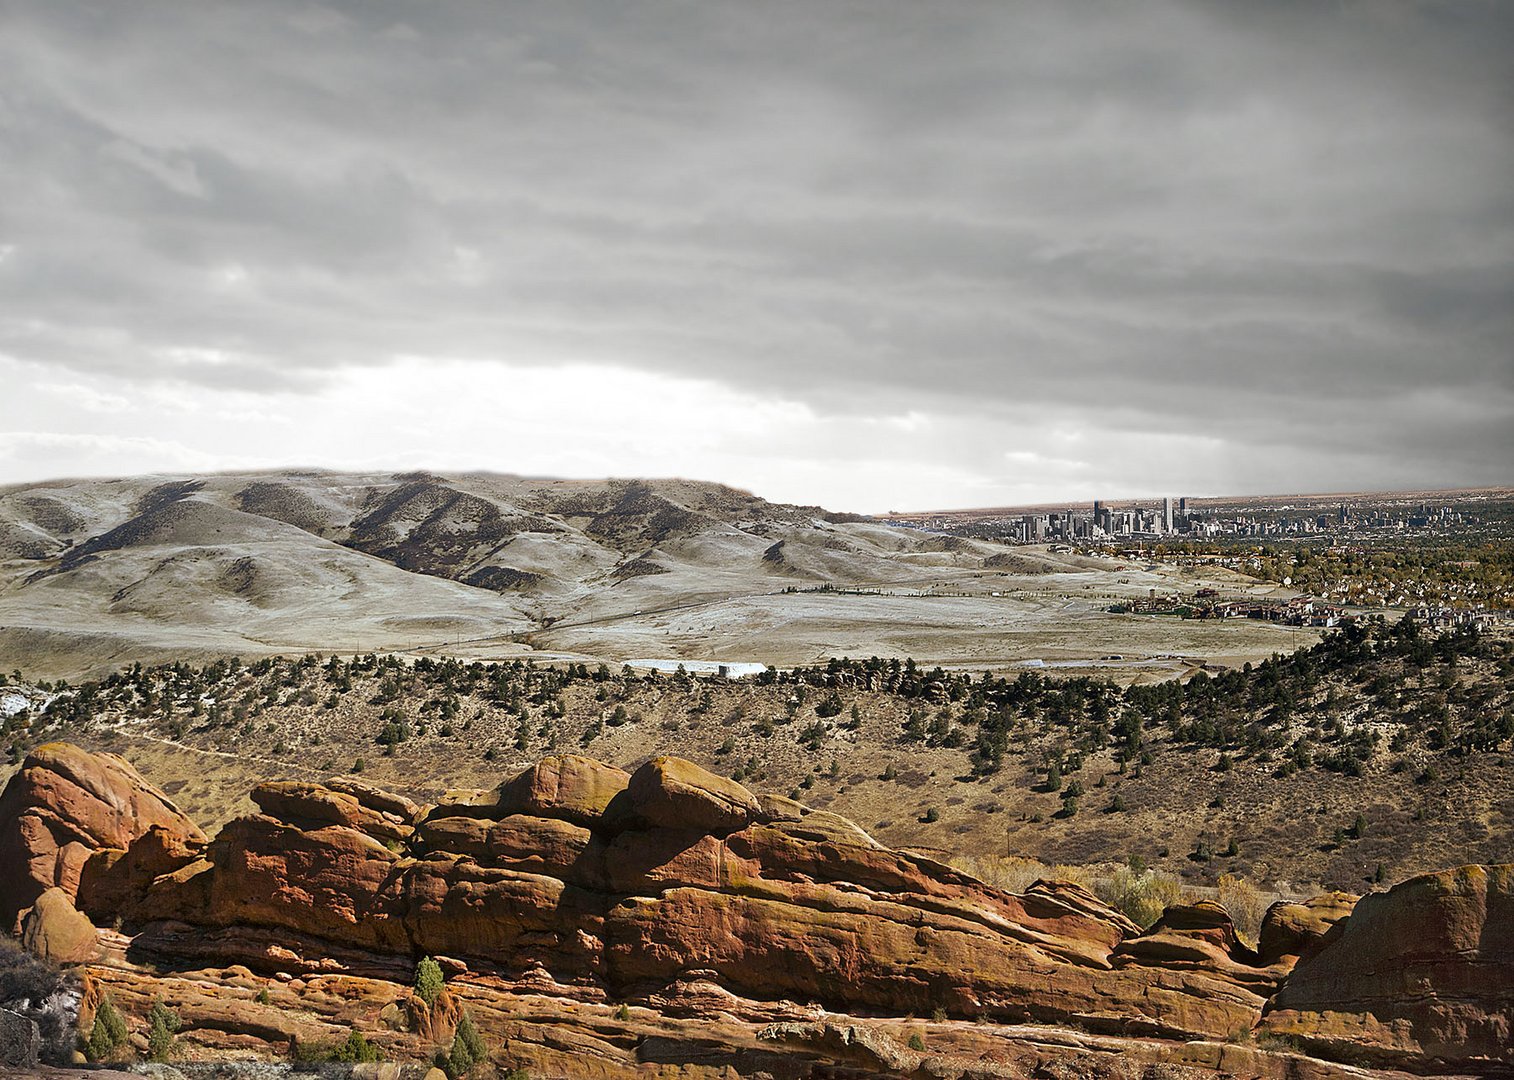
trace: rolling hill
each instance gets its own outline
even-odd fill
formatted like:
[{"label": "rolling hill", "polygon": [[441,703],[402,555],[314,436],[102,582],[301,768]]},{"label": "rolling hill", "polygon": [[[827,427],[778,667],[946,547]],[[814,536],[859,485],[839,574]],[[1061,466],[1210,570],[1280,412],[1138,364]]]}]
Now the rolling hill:
[{"label": "rolling hill", "polygon": [[520,636],[566,618],[602,619],[719,596],[773,593],[797,585],[914,582],[924,571],[979,567],[998,550],[992,545],[940,541],[813,508],[779,505],[721,485],[683,481],[566,481],[477,474],[455,476],[288,472],[43,483],[0,488],[0,659],[33,671],[88,671],[154,657],[300,649],[406,649],[475,640],[527,652]]}]

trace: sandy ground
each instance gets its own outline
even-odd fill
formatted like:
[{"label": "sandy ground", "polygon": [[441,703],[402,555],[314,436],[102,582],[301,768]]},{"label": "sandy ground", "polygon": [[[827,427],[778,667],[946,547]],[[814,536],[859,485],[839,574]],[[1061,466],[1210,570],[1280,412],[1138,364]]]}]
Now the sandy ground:
[{"label": "sandy ground", "polygon": [[[1122,682],[1144,677],[1168,677],[1203,665],[1238,665],[1316,643],[1318,632],[1249,620],[1205,621],[1163,616],[1109,614],[1107,608],[1116,601],[1181,590],[1187,594],[1207,584],[1241,596],[1271,591],[1230,577],[1203,578],[1162,568],[1153,570],[1107,569],[1029,577],[977,572],[929,576],[907,585],[882,586],[878,594],[849,592],[763,593],[722,597],[621,615],[569,617],[542,631],[507,639],[552,652],[617,661],[646,658],[765,663],[780,666],[814,663],[833,656],[911,657],[924,665],[1002,670],[1019,666],[1097,669]],[[464,655],[494,656],[492,641],[462,645]]]},{"label": "sandy ground", "polygon": [[43,606],[0,602],[0,666],[43,678],[92,676],[132,662],[238,654],[378,651],[502,659],[534,654],[543,660],[681,660],[796,665],[838,656],[912,657],[923,665],[1002,670],[1018,666],[1097,669],[1118,681],[1183,673],[1200,665],[1233,666],[1315,643],[1319,633],[1250,620],[1186,620],[1171,616],[1109,614],[1110,603],[1209,584],[1239,595],[1257,590],[1169,571],[1092,571],[1031,577],[976,572],[929,576],[872,593],[755,591],[687,596],[584,595],[566,603],[548,629],[537,629],[506,601],[490,593],[385,567],[392,573],[372,575],[358,597],[319,583],[297,604],[251,614],[228,602],[222,611],[186,611],[176,618],[171,604],[139,613],[102,613],[92,595],[59,591]]}]

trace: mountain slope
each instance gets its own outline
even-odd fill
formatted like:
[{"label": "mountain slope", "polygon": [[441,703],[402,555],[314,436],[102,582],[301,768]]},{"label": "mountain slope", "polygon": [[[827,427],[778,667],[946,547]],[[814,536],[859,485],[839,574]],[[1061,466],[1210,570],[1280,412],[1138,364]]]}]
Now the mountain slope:
[{"label": "mountain slope", "polygon": [[929,664],[998,665],[1034,658],[1079,663],[1113,653],[1149,658],[1154,674],[1167,675],[1214,657],[1260,658],[1314,640],[1269,626],[1165,625],[1107,613],[1112,601],[1205,585],[1180,573],[1042,552],[1029,556],[990,542],[929,534],[808,507],[779,504],[718,484],[679,480],[558,480],[487,474],[282,472],[45,482],[0,489],[0,666],[43,678],[89,676],[132,661],[312,651],[443,651],[481,657],[564,656],[620,661],[641,658],[807,663],[833,655],[912,656]]},{"label": "mountain slope", "polygon": [[[599,617],[720,595],[776,592],[789,585],[913,579],[918,573],[898,557],[926,541],[851,522],[813,508],[781,506],[723,486],[685,481],[564,481],[489,475],[350,474],[297,472],[42,483],[0,490],[0,659],[35,670],[60,669],[48,660],[75,641],[90,671],[100,662],[213,652],[437,646],[464,639],[488,639],[508,651],[526,651],[510,638],[570,616]],[[787,553],[781,561],[762,558],[777,543]]]}]

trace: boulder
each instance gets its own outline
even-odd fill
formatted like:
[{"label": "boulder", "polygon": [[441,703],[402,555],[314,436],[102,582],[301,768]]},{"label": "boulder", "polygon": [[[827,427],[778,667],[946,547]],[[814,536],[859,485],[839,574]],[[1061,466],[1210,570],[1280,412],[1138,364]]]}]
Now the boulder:
[{"label": "boulder", "polygon": [[1139,936],[1122,941],[1112,950],[1111,963],[1120,970],[1189,971],[1202,974],[1215,985],[1228,985],[1234,993],[1246,995],[1258,1009],[1276,988],[1279,972],[1259,966],[1256,954],[1240,941],[1228,911],[1215,901],[1201,900],[1191,904],[1170,906],[1153,926]]},{"label": "boulder", "polygon": [[729,832],[741,828],[761,816],[761,808],[752,793],[735,781],[714,775],[686,760],[664,756],[655,758],[641,766],[630,778],[626,791],[629,811],[640,821],[650,825],[679,830],[710,832]]},{"label": "boulder", "polygon": [[0,927],[13,928],[18,913],[29,907],[49,888],[60,887],[72,903],[77,894],[80,876],[88,859],[98,850],[111,848],[123,851],[155,825],[186,842],[205,842],[204,834],[165,795],[142,778],[126,760],[111,754],[93,754],[66,743],[49,743],[34,749],[0,795],[0,865],[7,869],[0,877]]},{"label": "boulder", "polygon": [[1155,924],[1137,938],[1123,942],[1115,954],[1134,952],[1142,943],[1169,942],[1179,951],[1197,947],[1205,954],[1254,964],[1257,956],[1240,941],[1228,909],[1213,900],[1198,900],[1190,904],[1179,904],[1168,907]]},{"label": "boulder", "polygon": [[1274,1035],[1295,1039],[1318,1054],[1416,1069],[1490,1070],[1514,1066],[1514,864],[1472,865],[1411,878],[1386,892],[1368,895],[1357,902],[1350,916],[1334,924],[1312,955],[1302,957],[1271,1002],[1264,1028]]},{"label": "boulder", "polygon": [[631,776],[622,770],[579,755],[549,756],[501,786],[496,805],[500,815],[519,814],[561,819],[589,827],[598,822],[613,799],[626,789]]},{"label": "boulder", "polygon": [[129,915],[158,878],[174,873],[203,856],[205,845],[204,840],[186,836],[155,824],[125,851],[111,848],[98,850],[87,860],[81,872],[77,896],[77,906],[92,917],[106,919],[113,915]]},{"label": "boulder", "polygon": [[572,883],[592,888],[603,888],[603,845],[589,830],[564,820],[513,814],[495,821],[468,817],[429,818],[418,827],[415,848],[421,854],[442,853],[469,857],[484,865],[552,875]]},{"label": "boulder", "polygon": [[38,1064],[42,1041],[38,1024],[31,1019],[5,1008],[0,1008],[0,1065],[14,1069],[33,1068]]},{"label": "boulder", "polygon": [[230,821],[209,848],[211,870],[205,911],[180,911],[181,916],[218,925],[246,924],[284,927],[350,945],[376,949],[409,949],[403,927],[391,915],[400,906],[403,883],[398,874],[400,857],[370,834],[336,824],[307,830],[262,814]]},{"label": "boulder", "polygon": [[346,776],[328,779],[324,786],[333,791],[352,796],[363,806],[395,819],[402,824],[413,825],[420,820],[422,813],[421,807],[410,799],[355,778]]},{"label": "boulder", "polygon": [[1332,926],[1349,916],[1360,898],[1356,895],[1340,891],[1332,891],[1305,900],[1294,902],[1280,901],[1272,905],[1265,914],[1260,928],[1258,950],[1262,964],[1269,965],[1284,962],[1291,964],[1313,953]]},{"label": "boulder", "polygon": [[276,781],[259,784],[251,791],[251,799],[266,815],[288,824],[303,828],[317,828],[328,825],[338,825],[364,833],[381,841],[402,841],[410,835],[412,828],[400,815],[383,812],[363,804],[356,796],[315,783],[292,781]]},{"label": "boulder", "polygon": [[39,958],[55,964],[81,963],[91,959],[96,953],[96,929],[90,919],[75,908],[66,892],[62,888],[54,887],[43,892],[32,907],[22,914],[20,936],[23,947]]}]

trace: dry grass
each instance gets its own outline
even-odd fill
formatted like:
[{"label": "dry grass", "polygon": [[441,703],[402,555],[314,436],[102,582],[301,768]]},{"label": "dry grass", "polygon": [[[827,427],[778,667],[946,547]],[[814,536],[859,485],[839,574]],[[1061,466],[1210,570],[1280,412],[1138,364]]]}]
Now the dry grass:
[{"label": "dry grass", "polygon": [[1220,876],[1217,887],[1220,904],[1229,912],[1238,935],[1248,947],[1256,948],[1260,927],[1269,903],[1261,891],[1243,876],[1227,873]]},{"label": "dry grass", "polygon": [[1037,859],[1015,856],[980,855],[959,853],[948,858],[949,864],[996,888],[1015,894],[1022,894],[1038,880],[1044,880],[1053,876],[1051,868]]},{"label": "dry grass", "polygon": [[1040,879],[1073,882],[1087,889],[1145,929],[1150,927],[1170,905],[1189,900],[1181,882],[1174,876],[1154,870],[1138,871],[1124,865],[1110,869],[1109,864],[1086,866],[1066,864],[1049,865],[1035,859],[1013,856],[958,854],[949,859],[950,864],[993,886],[1019,895]]},{"label": "dry grass", "polygon": [[1093,890],[1101,899],[1124,914],[1145,930],[1154,924],[1168,907],[1184,899],[1183,885],[1174,877],[1156,870],[1137,871],[1129,867],[1121,867],[1112,874],[1098,879]]}]

